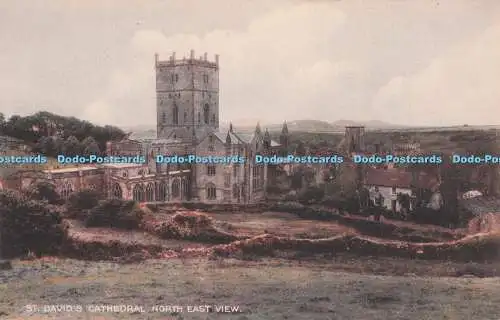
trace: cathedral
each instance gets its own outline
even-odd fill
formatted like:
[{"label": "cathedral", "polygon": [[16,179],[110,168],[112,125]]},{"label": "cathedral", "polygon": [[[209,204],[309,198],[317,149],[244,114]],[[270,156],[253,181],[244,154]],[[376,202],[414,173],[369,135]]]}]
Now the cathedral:
[{"label": "cathedral", "polygon": [[[67,199],[73,192],[85,189],[96,189],[111,198],[134,200],[142,203],[181,202],[223,203],[248,204],[257,203],[265,200],[268,181],[269,166],[265,164],[257,164],[250,160],[257,154],[265,154],[276,153],[282,144],[287,144],[288,134],[285,123],[280,140],[281,144],[272,140],[268,131],[262,130],[258,123],[252,132],[238,132],[231,124],[226,131],[220,131],[219,80],[219,55],[211,62],[206,54],[196,59],[193,49],[189,57],[177,59],[174,52],[167,60],[161,60],[155,53],[157,134],[156,139],[146,140],[132,140],[128,138],[122,141],[108,142],[106,155],[135,156],[139,154],[146,156],[146,164],[108,164],[89,166],[64,166],[56,169],[46,170],[39,175],[22,178],[22,187],[26,187],[35,181],[44,180],[54,183],[60,194]],[[199,156],[239,156],[248,160],[243,163],[221,164],[198,164],[194,163],[172,164],[158,164],[155,160],[157,155],[178,156],[194,155]]]}]

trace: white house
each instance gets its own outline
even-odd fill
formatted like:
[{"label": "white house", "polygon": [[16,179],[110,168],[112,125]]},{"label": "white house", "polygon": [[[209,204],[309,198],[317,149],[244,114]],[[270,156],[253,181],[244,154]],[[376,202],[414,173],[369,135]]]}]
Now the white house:
[{"label": "white house", "polygon": [[[411,197],[413,197],[412,185],[419,188],[432,190],[437,184],[437,179],[424,173],[414,176],[409,172],[397,168],[381,169],[371,168],[367,170],[365,177],[365,187],[367,187],[370,192],[370,197],[374,202],[377,192],[381,194],[384,199],[383,202],[383,207],[396,212],[400,212],[402,206],[397,199],[398,194],[406,194]],[[410,210],[413,210],[413,205],[410,201]]]}]

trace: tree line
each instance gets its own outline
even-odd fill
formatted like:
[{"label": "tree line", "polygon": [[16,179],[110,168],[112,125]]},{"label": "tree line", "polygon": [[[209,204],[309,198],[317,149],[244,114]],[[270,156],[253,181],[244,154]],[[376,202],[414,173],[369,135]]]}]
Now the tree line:
[{"label": "tree line", "polygon": [[124,131],[116,127],[107,125],[103,126],[95,125],[87,121],[81,120],[74,117],[66,117],[43,111],[24,117],[15,114],[8,119],[0,112],[0,134],[10,136],[21,140],[32,148],[33,151],[41,153],[47,156],[54,157],[61,153],[70,156],[82,154],[102,154],[105,150],[107,141],[121,140],[126,135]]}]

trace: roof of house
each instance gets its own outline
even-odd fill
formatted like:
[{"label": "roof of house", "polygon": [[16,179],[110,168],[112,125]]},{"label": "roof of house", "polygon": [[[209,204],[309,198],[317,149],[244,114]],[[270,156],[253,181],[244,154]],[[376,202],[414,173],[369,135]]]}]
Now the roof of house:
[{"label": "roof of house", "polygon": [[365,185],[377,186],[392,187],[405,188],[410,189],[414,183],[417,188],[431,189],[438,184],[438,179],[432,175],[422,172],[420,174],[413,176],[411,172],[406,171],[399,169],[386,169],[368,168],[366,173],[365,180]]},{"label": "roof of house", "polygon": [[44,173],[64,173],[71,172],[86,171],[99,169],[95,166],[71,166],[69,167],[65,167],[53,169],[43,170]]}]

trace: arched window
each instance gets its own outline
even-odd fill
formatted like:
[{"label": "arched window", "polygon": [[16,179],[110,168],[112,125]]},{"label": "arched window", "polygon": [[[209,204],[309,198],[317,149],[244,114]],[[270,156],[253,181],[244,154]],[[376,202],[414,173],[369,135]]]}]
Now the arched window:
[{"label": "arched window", "polygon": [[206,185],[206,196],[208,200],[214,200],[217,198],[217,194],[215,185],[211,183],[210,183]]},{"label": "arched window", "polygon": [[112,197],[115,198],[121,199],[123,198],[123,194],[122,189],[118,183],[114,183],[112,189]]},{"label": "arched window", "polygon": [[184,122],[187,122],[187,112],[184,112]]},{"label": "arched window", "polygon": [[179,110],[178,106],[174,104],[173,109],[173,123],[174,125],[178,125],[179,123]]},{"label": "arched window", "polygon": [[238,199],[239,197],[239,188],[237,184],[233,184],[233,188],[232,192],[233,194],[233,198]]},{"label": "arched window", "polygon": [[156,201],[166,201],[167,199],[167,185],[163,182],[159,182],[161,183],[157,184],[156,197]]},{"label": "arched window", "polygon": [[175,179],[172,184],[171,193],[173,198],[178,198],[180,195],[180,184],[178,179]]},{"label": "arched window", "polygon": [[201,116],[199,111],[198,113],[198,124],[202,123],[201,122]]},{"label": "arched window", "polygon": [[61,198],[66,199],[68,199],[73,192],[74,190],[73,185],[69,182],[65,182],[62,187],[61,190]]},{"label": "arched window", "polygon": [[188,187],[188,183],[186,179],[182,179],[181,182],[181,193],[182,199],[187,199],[188,194],[189,192]]},{"label": "arched window", "polygon": [[210,116],[210,108],[208,104],[205,104],[205,105],[203,109],[204,122],[205,124],[209,124]]},{"label": "arched window", "polygon": [[146,188],[146,202],[153,202],[154,200],[154,187],[152,183],[149,183]]},{"label": "arched window", "polygon": [[137,202],[144,202],[145,198],[145,195],[143,186],[140,184],[136,184],[133,188],[133,200]]},{"label": "arched window", "polygon": [[162,112],[162,118],[161,119],[162,123],[165,123],[166,121],[166,112]]}]

